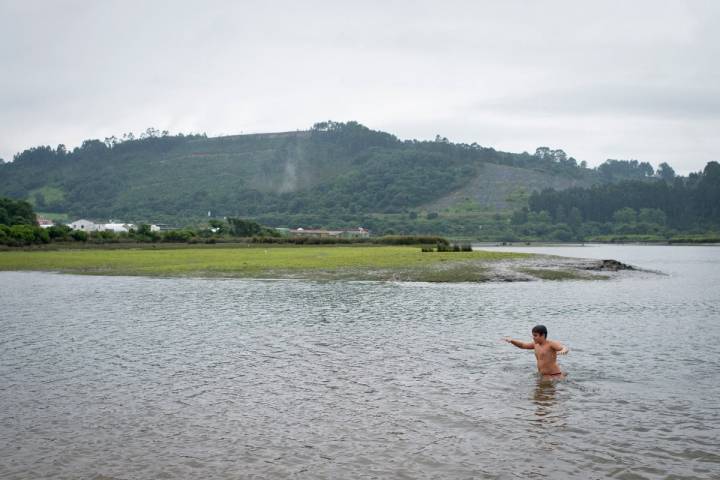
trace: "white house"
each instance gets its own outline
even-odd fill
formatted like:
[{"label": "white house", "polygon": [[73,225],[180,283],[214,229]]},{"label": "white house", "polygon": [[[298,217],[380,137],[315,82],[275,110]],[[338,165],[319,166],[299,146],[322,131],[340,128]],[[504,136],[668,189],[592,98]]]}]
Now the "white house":
[{"label": "white house", "polygon": [[135,224],[119,223],[107,223],[98,225],[98,230],[111,231],[118,233],[124,232],[128,233],[131,228],[135,228]]},{"label": "white house", "polygon": [[36,216],[36,220],[39,226],[44,229],[54,226],[54,222],[51,220],[41,216],[37,215]]},{"label": "white house", "polygon": [[68,225],[71,229],[76,230],[80,230],[90,232],[99,230],[100,225],[88,220],[80,219],[73,222]]},{"label": "white house", "polygon": [[[137,225],[130,223],[122,223],[110,221],[109,223],[95,223],[91,221],[82,219],[73,222],[68,225],[72,230],[80,230],[88,232],[101,231],[111,231],[117,233],[128,233],[132,229],[137,230]],[[154,225],[150,225],[150,231],[155,232],[163,230],[162,226]]]},{"label": "white house", "polygon": [[367,238],[370,236],[370,232],[362,227],[358,227],[357,229],[337,229],[333,230],[317,229],[305,229],[301,227],[300,228],[287,230],[291,236],[302,237],[325,237],[348,238]]}]

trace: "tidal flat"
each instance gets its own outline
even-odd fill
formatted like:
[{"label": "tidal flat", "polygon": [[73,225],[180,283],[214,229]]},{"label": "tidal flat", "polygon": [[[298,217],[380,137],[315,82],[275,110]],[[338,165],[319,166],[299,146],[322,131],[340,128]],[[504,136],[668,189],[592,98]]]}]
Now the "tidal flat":
[{"label": "tidal flat", "polygon": [[130,248],[0,251],[0,271],[45,271],[78,274],[169,277],[213,277],[275,279],[409,281],[432,282],[468,282],[588,279],[607,278],[597,273],[603,269],[597,262],[515,252],[474,251],[470,252],[422,252],[420,247],[406,246],[291,246],[238,245],[230,246],[184,248]]}]

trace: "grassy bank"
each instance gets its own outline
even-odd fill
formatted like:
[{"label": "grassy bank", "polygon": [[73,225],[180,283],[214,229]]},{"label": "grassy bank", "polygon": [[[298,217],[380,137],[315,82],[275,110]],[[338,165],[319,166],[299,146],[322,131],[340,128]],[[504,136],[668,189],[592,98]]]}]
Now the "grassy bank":
[{"label": "grassy bank", "polygon": [[43,251],[0,251],[0,270],[33,270],[85,274],[163,276],[335,279],[430,281],[483,281],[488,264],[504,260],[527,258],[526,254],[510,252],[464,252],[422,253],[419,247],[399,246],[338,246],[244,247],[137,249],[83,249]]}]

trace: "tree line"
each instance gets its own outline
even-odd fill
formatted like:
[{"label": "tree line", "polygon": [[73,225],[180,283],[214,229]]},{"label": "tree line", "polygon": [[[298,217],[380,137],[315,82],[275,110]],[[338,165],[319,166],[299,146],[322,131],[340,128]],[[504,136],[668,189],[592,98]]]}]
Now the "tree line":
[{"label": "tree line", "polygon": [[35,213],[29,203],[0,197],[0,245],[11,247],[22,247],[63,242],[82,244],[143,243],[175,243],[206,244],[238,242],[277,244],[283,243],[300,245],[309,244],[336,244],[373,243],[391,245],[439,244],[448,245],[448,241],[441,236],[415,235],[393,235],[369,238],[288,237],[283,235],[277,230],[260,224],[252,220],[231,217],[223,220],[213,219],[200,226],[158,232],[152,230],[149,224],[140,224],[126,232],[73,230],[68,225],[59,224],[44,228],[38,225]]},{"label": "tree line", "polygon": [[[0,165],[0,195],[29,200],[36,211],[90,218],[123,218],[140,223],[149,220],[182,225],[198,225],[207,221],[209,211],[215,217],[244,218],[269,226],[342,227],[366,226],[378,234],[450,235],[492,240],[504,238],[581,238],[614,233],[615,213],[624,207],[635,210],[634,231],[641,231],[644,224],[685,231],[711,225],[712,188],[705,172],[678,178],[670,165],[662,164],[656,169],[646,161],[609,159],[593,170],[561,149],[541,146],[532,153],[504,153],[473,143],[454,143],[439,134],[431,141],[401,140],[388,133],[372,130],[358,123],[329,121],[316,123],[308,132],[209,138],[204,135],[173,135],[150,128],[141,134],[86,141],[72,151],[62,145],[31,148],[15,156],[14,161]],[[446,212],[425,212],[426,206],[457,191],[481,175],[490,162],[574,178],[594,187],[557,192],[549,190],[530,195],[527,207],[514,212],[500,212],[490,217],[484,212],[459,216]],[[650,214],[643,210],[660,210],[666,219],[662,222],[657,212]]]},{"label": "tree line", "polygon": [[714,226],[720,224],[720,164],[716,162],[709,162],[702,172],[690,174],[687,178],[677,177],[670,181],[656,181],[652,182],[628,181],[616,184],[602,184],[587,188],[576,188],[560,191],[549,189],[531,194],[529,201],[529,210],[535,212],[548,211],[555,222],[562,222],[573,208],[579,213],[582,221],[606,222],[614,220],[615,213],[622,208],[643,209],[657,209],[663,212],[669,225],[678,228],[686,228],[694,226]]},{"label": "tree line", "polygon": [[548,189],[530,194],[528,207],[517,210],[513,213],[511,220],[515,233],[521,237],[547,238],[565,240],[580,240],[605,237],[642,236],[649,238],[667,238],[680,233],[702,233],[720,230],[720,163],[712,161],[708,163],[702,172],[693,173],[685,177],[676,176],[666,164],[661,166],[660,175],[655,175],[653,181],[641,180],[632,180],[614,184],[601,184],[588,188],[573,188],[561,191]]}]

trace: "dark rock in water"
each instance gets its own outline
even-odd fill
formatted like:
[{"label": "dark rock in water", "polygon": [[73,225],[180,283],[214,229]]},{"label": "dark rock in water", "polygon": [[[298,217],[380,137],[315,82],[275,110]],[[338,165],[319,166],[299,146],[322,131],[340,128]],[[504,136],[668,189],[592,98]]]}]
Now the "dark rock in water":
[{"label": "dark rock in water", "polygon": [[589,270],[606,271],[632,270],[636,269],[632,266],[612,259],[604,259],[606,260],[601,260],[586,268]]}]

